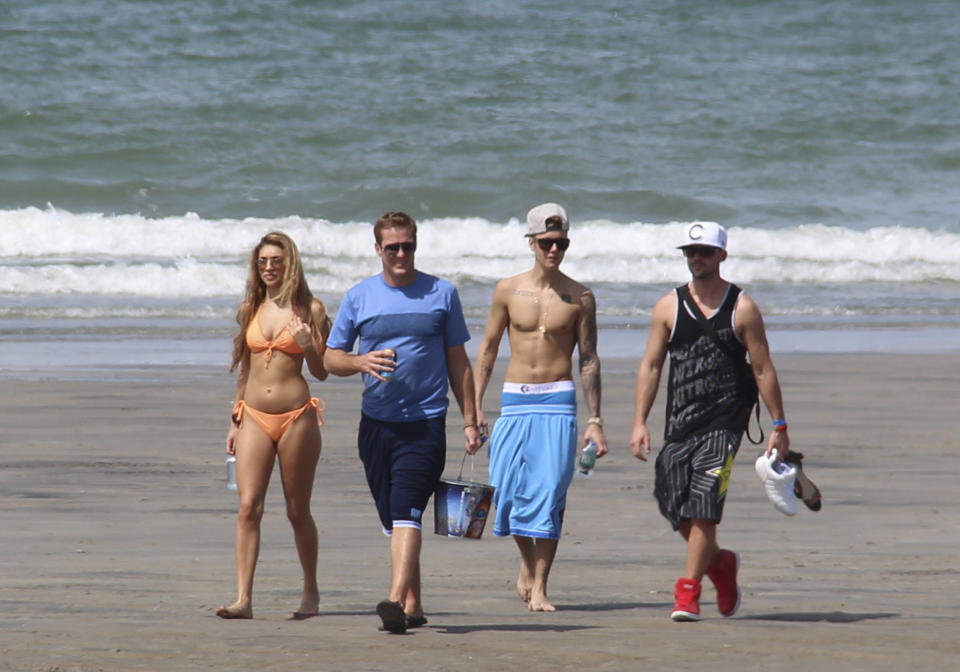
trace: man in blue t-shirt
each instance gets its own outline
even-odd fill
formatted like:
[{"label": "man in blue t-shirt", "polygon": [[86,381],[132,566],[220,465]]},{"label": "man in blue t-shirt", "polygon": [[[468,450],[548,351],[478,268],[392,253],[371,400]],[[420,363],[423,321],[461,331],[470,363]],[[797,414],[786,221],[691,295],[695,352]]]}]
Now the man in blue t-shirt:
[{"label": "man in blue t-shirt", "polygon": [[[398,633],[426,623],[421,601],[420,556],[423,511],[443,472],[446,458],[445,424],[448,381],[464,417],[465,449],[472,455],[482,446],[476,417],[473,373],[464,346],[469,337],[457,291],[449,282],[415,270],[416,222],[403,212],[387,212],[374,224],[375,249],[382,262],[382,273],[365,280],[347,291],[326,344],[325,364],[329,372],[341,376],[363,373],[364,389],[358,437],[359,452],[385,534],[391,535],[392,580],[389,598],[376,605],[385,630]],[[351,354],[358,338],[357,354]]]}]

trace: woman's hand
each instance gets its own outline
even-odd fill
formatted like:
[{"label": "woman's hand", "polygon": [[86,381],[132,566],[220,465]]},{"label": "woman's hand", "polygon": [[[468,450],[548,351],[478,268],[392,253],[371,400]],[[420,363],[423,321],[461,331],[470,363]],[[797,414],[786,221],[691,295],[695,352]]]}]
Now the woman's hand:
[{"label": "woman's hand", "polygon": [[313,346],[312,332],[309,325],[302,320],[296,313],[286,327],[302,351]]},{"label": "woman's hand", "polygon": [[239,424],[232,421],[231,422],[226,439],[226,450],[229,455],[234,455],[236,451],[236,439],[239,432]]}]

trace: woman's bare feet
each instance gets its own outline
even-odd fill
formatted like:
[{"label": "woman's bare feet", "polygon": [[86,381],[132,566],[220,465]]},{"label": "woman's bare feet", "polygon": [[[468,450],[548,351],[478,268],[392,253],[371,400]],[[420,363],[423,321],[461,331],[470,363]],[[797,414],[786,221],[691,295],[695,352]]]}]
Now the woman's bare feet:
[{"label": "woman's bare feet", "polygon": [[300,620],[310,618],[319,615],[319,593],[305,593],[302,598],[301,604],[299,609],[293,613],[293,619]]},{"label": "woman's bare feet", "polygon": [[218,617],[226,619],[253,619],[252,604],[241,604],[239,601],[228,607],[221,605],[215,612]]}]

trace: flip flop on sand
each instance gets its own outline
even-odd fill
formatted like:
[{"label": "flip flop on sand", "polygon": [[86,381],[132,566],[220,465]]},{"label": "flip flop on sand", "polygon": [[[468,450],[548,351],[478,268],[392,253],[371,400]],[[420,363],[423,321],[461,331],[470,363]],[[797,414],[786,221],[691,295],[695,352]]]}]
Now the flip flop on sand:
[{"label": "flip flop on sand", "polygon": [[421,627],[427,624],[427,618],[424,616],[418,616],[406,615],[406,625],[408,629],[417,628]]},{"label": "flip flop on sand", "polygon": [[815,511],[819,511],[822,506],[821,493],[815,484],[807,477],[802,468],[803,453],[789,451],[787,458],[784,461],[795,465],[797,470],[796,479],[794,486],[794,492],[797,497],[801,499],[810,510]]},{"label": "flip flop on sand", "polygon": [[395,634],[401,634],[405,632],[407,628],[407,618],[402,607],[399,603],[388,600],[384,600],[377,604],[376,610],[382,621],[382,630]]}]

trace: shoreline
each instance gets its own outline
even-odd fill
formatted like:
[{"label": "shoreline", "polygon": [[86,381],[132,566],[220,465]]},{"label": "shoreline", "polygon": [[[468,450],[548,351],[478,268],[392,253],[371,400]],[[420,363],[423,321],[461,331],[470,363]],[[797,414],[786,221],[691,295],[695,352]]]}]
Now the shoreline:
[{"label": "shoreline", "polygon": [[[432,532],[433,511],[425,513],[423,572],[428,625],[401,638],[379,632],[374,608],[389,586],[388,550],[366,488],[355,445],[361,385],[354,377],[310,385],[328,403],[312,507],[320,537],[321,616],[305,621],[288,620],[299,601],[300,573],[275,471],[267,499],[251,622],[227,622],[213,616],[213,609],[234,596],[233,534],[236,500],[224,487],[223,446],[234,382],[223,367],[155,367],[111,380],[25,379],[0,391],[5,421],[5,448],[0,457],[0,670],[200,669],[269,667],[276,670],[505,669],[513,670],[632,669],[644,664],[735,670],[795,670],[797,662],[827,670],[947,669],[960,653],[955,636],[960,516],[955,505],[955,391],[960,355],[787,355],[776,356],[794,448],[805,454],[804,469],[823,491],[824,509],[787,518],[772,510],[751,467],[757,449],[744,442],[734,470],[720,541],[741,554],[742,607],[735,617],[723,620],[715,611],[713,587],[705,585],[700,624],[671,623],[672,585],[682,569],[682,544],[656,510],[652,497],[653,465],[634,460],[627,447],[632,411],[634,360],[610,358],[604,362],[603,415],[612,453],[599,461],[592,479],[574,479],[550,591],[556,614],[530,614],[514,595],[518,554],[513,543],[485,531],[480,541],[441,538]],[[450,411],[446,478],[457,473],[462,453],[457,411]],[[487,458],[482,450],[463,470],[473,480],[484,480]],[[484,408],[494,418],[503,368],[498,366]],[[664,397],[661,391],[649,422],[659,449]]]},{"label": "shoreline", "polygon": [[[0,381],[45,378],[90,379],[124,377],[139,371],[170,367],[195,367],[228,370],[232,331],[225,331],[213,337],[208,332],[194,337],[116,336],[112,334],[41,336],[31,332],[30,337],[5,335],[0,341]],[[790,329],[768,328],[768,339],[773,357],[787,355],[960,355],[960,327],[953,325],[934,325],[917,323],[912,325]],[[598,336],[598,347],[601,360],[640,359],[645,348],[647,329],[646,324],[641,328],[600,328]],[[471,328],[471,339],[465,344],[472,362],[482,338],[482,332]],[[509,357],[508,339],[503,339],[498,359],[505,360]]]}]

